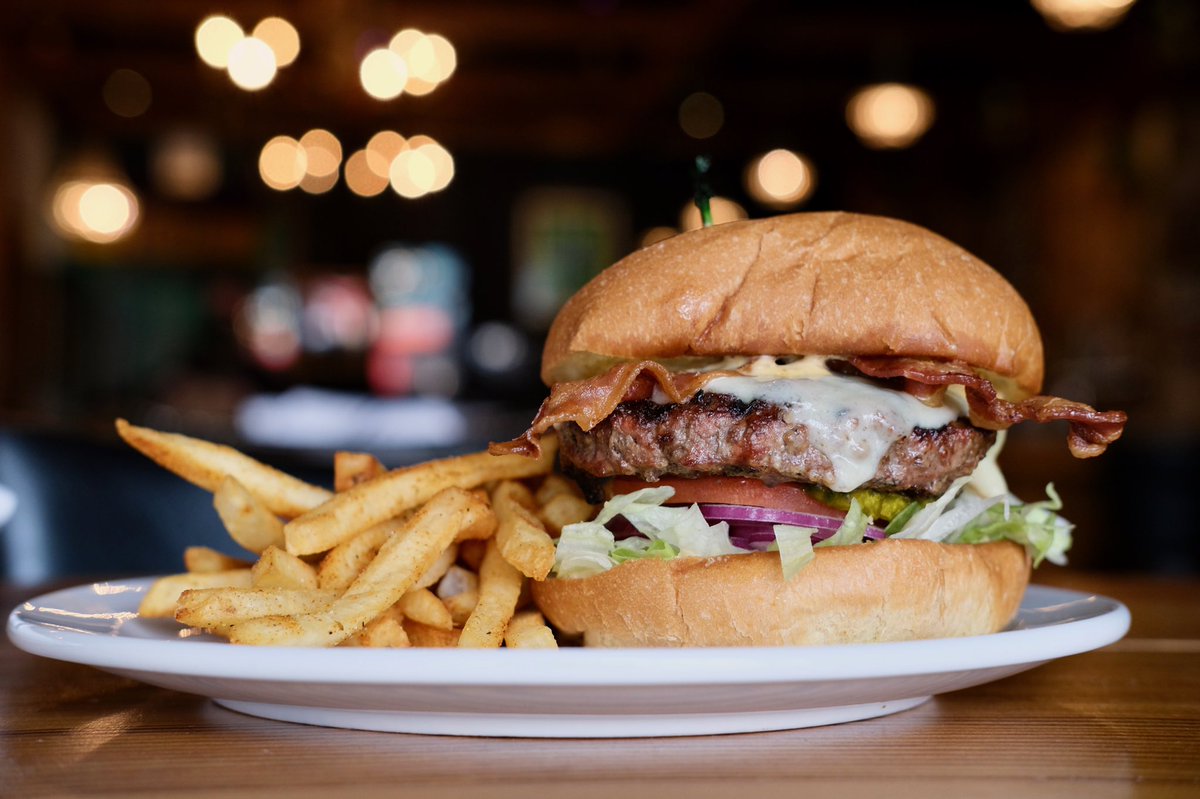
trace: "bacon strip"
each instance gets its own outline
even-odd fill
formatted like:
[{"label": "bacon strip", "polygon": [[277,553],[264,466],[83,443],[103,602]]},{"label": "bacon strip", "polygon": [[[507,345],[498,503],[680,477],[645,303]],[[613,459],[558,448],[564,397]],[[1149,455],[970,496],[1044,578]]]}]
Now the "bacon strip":
[{"label": "bacon strip", "polygon": [[601,375],[588,379],[558,383],[552,387],[550,396],[543,402],[529,429],[511,442],[489,444],[489,450],[493,455],[518,454],[535,457],[540,454],[539,437],[556,424],[575,421],[586,432],[608,417],[621,402],[650,398],[655,387],[660,388],[672,404],[685,401],[709,380],[723,373],[671,373],[663,365],[653,361],[623,363]]},{"label": "bacon strip", "polygon": [[980,426],[996,429],[1003,429],[1024,421],[1044,422],[1069,421],[1068,447],[1076,458],[1093,457],[1103,453],[1107,446],[1121,437],[1128,415],[1120,411],[1100,412],[1085,404],[1056,397],[1036,396],[1015,403],[999,398],[991,382],[973,372],[965,364],[912,358],[892,357],[857,357],[849,359],[849,363],[864,374],[876,378],[902,378],[918,397],[931,386],[963,385],[967,397],[973,422]]},{"label": "bacon strip", "polygon": [[[993,384],[961,363],[897,357],[855,357],[847,360],[853,367],[869,377],[884,379],[900,378],[905,381],[905,391],[927,399],[939,389],[952,384],[964,385],[973,423],[991,429],[1003,429],[1024,421],[1046,422],[1069,421],[1068,447],[1076,458],[1095,457],[1121,436],[1127,417],[1123,411],[1100,412],[1084,404],[1055,397],[1037,396],[1015,403],[999,398]],[[540,454],[539,437],[559,423],[574,422],[586,432],[608,417],[620,402],[649,398],[657,386],[673,404],[686,401],[712,379],[729,372],[671,373],[661,364],[651,361],[624,363],[594,378],[555,384],[526,433],[509,442],[490,444],[489,451],[494,455],[517,454],[535,457]]]}]

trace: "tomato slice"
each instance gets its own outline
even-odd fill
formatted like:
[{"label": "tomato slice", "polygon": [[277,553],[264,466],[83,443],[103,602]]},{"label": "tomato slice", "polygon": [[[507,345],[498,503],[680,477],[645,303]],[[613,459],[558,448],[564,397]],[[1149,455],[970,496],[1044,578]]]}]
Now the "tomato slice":
[{"label": "tomato slice", "polygon": [[771,486],[752,478],[722,477],[679,478],[665,477],[656,482],[649,482],[627,477],[617,477],[610,480],[609,495],[629,493],[642,488],[668,486],[674,487],[675,493],[667,505],[689,505],[693,503],[709,503],[772,508],[839,518],[845,516],[845,511],[833,508],[811,498],[800,483],[788,483]]}]

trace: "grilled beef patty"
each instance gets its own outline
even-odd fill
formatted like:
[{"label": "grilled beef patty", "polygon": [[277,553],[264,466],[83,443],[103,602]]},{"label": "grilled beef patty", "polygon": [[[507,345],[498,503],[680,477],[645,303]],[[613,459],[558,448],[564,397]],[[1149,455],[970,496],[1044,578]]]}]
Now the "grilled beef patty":
[{"label": "grilled beef patty", "polygon": [[[758,478],[768,483],[800,482],[831,486],[835,469],[826,454],[810,443],[807,427],[785,421],[782,407],[759,399],[747,403],[727,395],[699,392],[688,403],[660,404],[646,400],[621,403],[605,421],[586,432],[573,422],[558,426],[563,468],[595,477],[632,476],[651,481],[664,476],[738,476]],[[996,434],[957,420],[938,430],[916,428],[911,435],[898,439],[885,454],[873,478],[861,487],[929,496],[942,494],[954,479],[971,473],[993,443]]]}]

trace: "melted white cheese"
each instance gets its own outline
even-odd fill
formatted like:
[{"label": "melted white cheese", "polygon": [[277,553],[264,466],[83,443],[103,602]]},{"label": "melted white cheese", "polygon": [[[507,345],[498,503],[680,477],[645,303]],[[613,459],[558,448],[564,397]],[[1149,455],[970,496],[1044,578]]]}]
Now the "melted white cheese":
[{"label": "melted white cheese", "polygon": [[832,464],[834,479],[829,487],[836,491],[849,492],[873,478],[889,448],[899,439],[910,435],[915,428],[939,429],[962,415],[957,403],[929,406],[909,394],[880,387],[867,380],[849,376],[831,375],[816,379],[779,379],[765,376],[718,377],[705,384],[704,391],[732,396],[745,403],[760,399],[783,407],[785,421],[806,427],[810,444],[824,454]]}]

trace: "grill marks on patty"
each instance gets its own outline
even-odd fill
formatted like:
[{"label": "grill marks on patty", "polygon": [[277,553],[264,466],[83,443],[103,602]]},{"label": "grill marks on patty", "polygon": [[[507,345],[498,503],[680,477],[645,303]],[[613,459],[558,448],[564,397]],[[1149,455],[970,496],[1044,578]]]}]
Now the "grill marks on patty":
[{"label": "grill marks on patty", "polygon": [[[807,427],[785,421],[782,407],[759,399],[748,403],[726,395],[698,392],[690,402],[661,405],[647,399],[622,403],[602,422],[587,433],[573,422],[558,426],[564,467],[596,477],[634,476],[651,481],[663,476],[750,476],[772,483],[797,481],[829,486],[835,473],[827,455],[810,443]],[[915,429],[911,435],[897,440],[885,454],[873,478],[862,487],[932,496],[943,493],[954,479],[970,473],[984,456],[994,440],[995,434],[958,421],[937,430]]]}]

